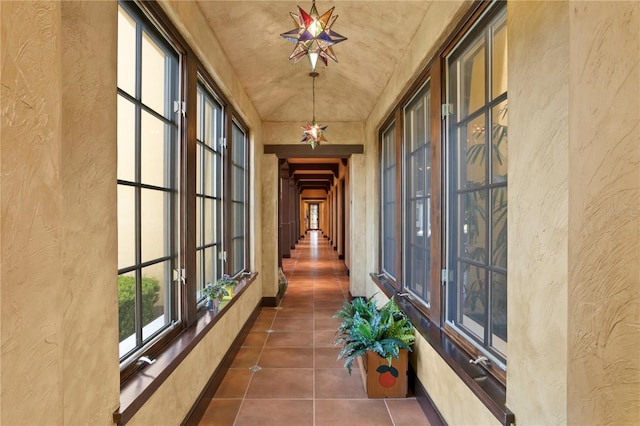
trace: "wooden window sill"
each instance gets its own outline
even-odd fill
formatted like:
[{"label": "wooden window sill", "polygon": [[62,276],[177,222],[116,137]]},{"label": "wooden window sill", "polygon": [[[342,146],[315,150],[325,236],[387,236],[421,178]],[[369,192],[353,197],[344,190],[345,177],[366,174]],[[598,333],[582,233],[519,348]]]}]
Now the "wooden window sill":
[{"label": "wooden window sill", "polygon": [[193,326],[186,329],[167,345],[157,357],[155,363],[147,366],[135,374],[121,386],[120,399],[120,407],[113,415],[114,422],[118,424],[126,424],[162,384],[206,335],[211,328],[219,321],[242,294],[255,280],[258,273],[254,272],[240,280],[235,294],[223,310],[216,314],[206,311],[201,315]]},{"label": "wooden window sill", "polygon": [[515,424],[515,415],[506,406],[506,386],[479,366],[469,363],[470,356],[457,344],[438,327],[422,314],[415,305],[403,297],[398,296],[395,289],[388,280],[373,273],[369,275],[373,281],[387,297],[392,298],[412,322],[417,331],[434,349],[476,396],[503,425]]}]

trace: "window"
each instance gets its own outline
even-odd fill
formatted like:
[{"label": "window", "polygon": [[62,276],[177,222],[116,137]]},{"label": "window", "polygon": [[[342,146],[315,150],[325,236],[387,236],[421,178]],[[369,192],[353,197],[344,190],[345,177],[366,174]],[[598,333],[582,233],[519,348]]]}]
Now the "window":
[{"label": "window", "polygon": [[245,130],[234,120],[232,124],[231,159],[231,195],[230,199],[231,205],[230,227],[231,231],[231,248],[232,252],[231,261],[231,275],[235,275],[245,270],[247,266],[248,241],[247,237],[248,233],[247,223],[248,207],[247,203],[248,189],[248,151],[247,147],[248,143]]},{"label": "window", "polygon": [[430,175],[431,171],[430,146],[430,90],[428,81],[425,85],[404,109],[404,165],[405,175],[403,188],[404,204],[404,220],[403,237],[405,242],[404,257],[404,287],[429,307],[431,298],[430,284],[431,240],[431,225],[430,221],[431,195]]},{"label": "window", "polygon": [[502,362],[506,361],[507,347],[507,94],[507,62],[506,13],[504,9],[496,16],[487,15],[469,37],[460,42],[446,58],[446,97],[454,112],[447,119],[447,150],[446,159],[448,170],[446,197],[447,202],[446,265],[449,277],[446,299],[446,320],[457,330],[482,351]]},{"label": "window", "polygon": [[396,181],[396,130],[394,121],[383,133],[382,137],[381,160],[381,182],[380,186],[381,190],[381,233],[382,237],[381,252],[381,261],[382,271],[391,278],[396,278],[396,210]]},{"label": "window", "polygon": [[174,271],[179,263],[176,231],[178,222],[178,165],[175,160],[178,156],[178,122],[173,107],[179,93],[178,72],[178,54],[134,8],[122,4],[119,8],[117,133],[118,137],[118,282],[120,359],[135,354],[147,344],[163,335],[178,318],[179,296],[174,283]]},{"label": "window", "polygon": [[197,286],[196,297],[198,301],[203,300],[202,290],[209,283],[214,282],[222,276],[223,266],[222,233],[223,225],[222,221],[223,161],[223,121],[223,107],[203,85],[199,83],[197,102],[197,147],[196,218],[196,266]]},{"label": "window", "polygon": [[374,280],[391,282],[395,290],[409,295],[408,301],[472,358],[484,354],[494,362],[488,368],[500,381],[505,381],[507,350],[507,31],[505,2],[481,2],[472,13],[472,17],[425,71],[388,117],[380,132],[380,274]]},{"label": "window", "polygon": [[[153,357],[184,329],[193,325],[205,314],[203,288],[226,273],[238,277],[249,267],[248,130],[228,112],[232,108],[214,88],[214,84],[198,62],[174,28],[158,23],[168,21],[158,6],[151,2],[123,2],[119,4],[118,25],[118,106],[117,119],[118,181],[118,281],[121,379],[125,382],[139,367],[136,362],[141,355]],[[192,86],[194,93],[185,93]]]}]

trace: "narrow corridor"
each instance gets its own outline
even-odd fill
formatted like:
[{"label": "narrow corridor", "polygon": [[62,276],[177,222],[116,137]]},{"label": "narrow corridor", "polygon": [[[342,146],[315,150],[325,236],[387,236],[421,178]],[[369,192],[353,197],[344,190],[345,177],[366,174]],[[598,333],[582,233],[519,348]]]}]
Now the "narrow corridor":
[{"label": "narrow corridor", "polygon": [[345,266],[319,231],[310,231],[292,252],[291,258],[283,260],[283,269],[289,281],[287,292],[279,307],[263,308],[201,420],[200,425],[224,425],[247,426],[274,425],[316,426],[363,425],[417,426],[429,424],[416,399],[368,399],[357,368],[350,377],[341,361],[336,360],[339,350],[333,343],[339,320],[331,318],[348,296],[349,282]]}]

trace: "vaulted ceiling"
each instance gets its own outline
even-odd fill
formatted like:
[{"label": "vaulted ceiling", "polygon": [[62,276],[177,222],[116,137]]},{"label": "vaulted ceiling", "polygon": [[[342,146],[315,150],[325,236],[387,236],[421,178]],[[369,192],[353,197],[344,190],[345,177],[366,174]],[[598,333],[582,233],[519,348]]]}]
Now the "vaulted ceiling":
[{"label": "vaulted ceiling", "polygon": [[[333,47],[339,63],[329,60],[328,67],[319,61],[317,68],[319,74],[315,83],[316,106],[315,115],[320,123],[335,122],[365,122],[395,70],[407,51],[414,35],[427,13],[437,13],[439,2],[425,1],[386,1],[366,0],[356,1],[338,0],[330,1],[318,0],[315,5],[320,16],[335,6],[333,16],[339,15],[331,29],[348,38]],[[312,4],[312,0],[286,1],[198,0],[199,7],[219,41],[235,72],[263,122],[293,122],[303,124],[312,118],[312,79],[309,75],[311,69],[308,59],[304,58],[296,64],[289,58],[295,45],[279,35],[296,28],[289,12],[298,13],[298,5],[309,14]],[[290,173],[299,189],[328,189],[333,184],[334,171],[341,160],[337,158],[322,160],[315,155],[305,163],[298,155],[278,156],[289,160]]]},{"label": "vaulted ceiling", "polygon": [[[348,38],[333,47],[339,63],[330,60],[328,66],[318,63],[317,70],[320,74],[316,81],[316,117],[320,122],[352,121],[361,122],[366,120],[406,50],[415,32],[426,14],[438,2],[420,1],[356,1],[336,0],[315,2],[320,16],[335,5],[334,15],[339,16],[331,29]],[[295,45],[279,35],[296,27],[288,12],[298,13],[297,5],[307,12],[311,10],[312,0],[284,1],[199,0],[199,7],[215,33],[243,86],[263,121],[306,122],[312,116],[310,64],[306,58],[294,65],[288,58]]]}]

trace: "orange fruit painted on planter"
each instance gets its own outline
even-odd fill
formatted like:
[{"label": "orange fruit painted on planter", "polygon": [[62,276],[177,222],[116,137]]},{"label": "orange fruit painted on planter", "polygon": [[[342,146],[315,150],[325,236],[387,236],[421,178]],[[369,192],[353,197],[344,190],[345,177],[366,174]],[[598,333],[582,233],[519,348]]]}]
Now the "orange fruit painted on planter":
[{"label": "orange fruit painted on planter", "polygon": [[384,365],[380,365],[376,370],[380,374],[378,380],[381,386],[386,387],[390,387],[394,386],[396,382],[396,378],[398,377],[398,373],[397,369],[391,366]]}]

